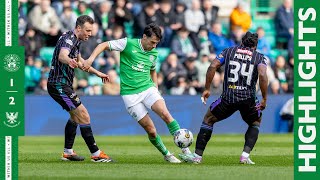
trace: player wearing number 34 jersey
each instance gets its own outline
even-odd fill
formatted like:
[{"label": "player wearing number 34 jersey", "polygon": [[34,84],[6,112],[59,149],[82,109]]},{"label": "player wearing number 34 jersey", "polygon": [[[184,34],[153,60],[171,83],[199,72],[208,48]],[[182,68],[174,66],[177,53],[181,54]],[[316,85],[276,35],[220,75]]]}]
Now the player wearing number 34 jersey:
[{"label": "player wearing number 34 jersey", "polygon": [[[216,70],[223,65],[225,66],[224,82],[222,95],[214,102],[210,106],[203,120],[197,139],[195,153],[181,156],[181,158],[189,162],[200,163],[202,160],[202,156],[208,141],[210,140],[214,123],[218,122],[227,118],[237,111],[240,111],[242,118],[248,125],[248,129],[245,135],[245,145],[240,159],[240,163],[247,164],[255,164],[250,160],[249,155],[255,144],[258,137],[260,124],[262,115],[261,111],[265,109],[267,98],[267,82],[268,82],[266,73],[267,63],[266,59],[263,55],[256,51],[258,40],[258,34],[247,32],[242,39],[242,44],[239,46],[231,47],[224,50],[211,64],[207,72],[205,90],[202,95],[202,100],[205,104],[210,94],[210,86]],[[260,104],[256,96],[256,84],[259,77],[259,83],[262,94],[262,100]]]}]

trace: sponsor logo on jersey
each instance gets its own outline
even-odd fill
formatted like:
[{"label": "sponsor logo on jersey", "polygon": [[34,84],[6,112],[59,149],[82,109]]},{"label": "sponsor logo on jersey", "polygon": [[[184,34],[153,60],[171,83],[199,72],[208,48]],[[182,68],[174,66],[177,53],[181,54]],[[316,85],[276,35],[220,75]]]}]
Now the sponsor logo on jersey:
[{"label": "sponsor logo on jersey", "polygon": [[137,70],[135,71],[146,72],[148,71],[144,70],[145,63],[143,61],[139,61],[137,65],[136,66],[132,65],[132,69]]},{"label": "sponsor logo on jersey", "polygon": [[248,55],[252,56],[252,51],[251,51],[244,49],[237,49],[237,53],[247,54]]},{"label": "sponsor logo on jersey", "polygon": [[243,90],[247,90],[247,87],[239,86],[233,85],[229,85],[228,88],[230,89]]}]

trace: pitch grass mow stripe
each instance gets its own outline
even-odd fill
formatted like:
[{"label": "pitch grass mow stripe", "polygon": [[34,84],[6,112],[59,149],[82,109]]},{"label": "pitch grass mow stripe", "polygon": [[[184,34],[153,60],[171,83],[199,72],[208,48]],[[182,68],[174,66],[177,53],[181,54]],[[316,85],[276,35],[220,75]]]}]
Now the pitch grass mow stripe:
[{"label": "pitch grass mow stripe", "polygon": [[[77,153],[86,157],[85,161],[81,162],[63,162],[59,160],[62,151],[64,136],[26,137],[19,137],[19,179],[108,179],[214,179],[235,179],[239,180],[243,179],[248,180],[253,179],[257,180],[264,179],[293,179],[293,134],[269,135],[261,134],[255,149],[252,153],[252,158],[257,165],[249,166],[238,164],[240,154],[242,150],[244,139],[243,135],[214,135],[212,140],[209,143],[204,155],[204,163],[198,165],[185,163],[181,164],[170,164],[164,161],[162,156],[151,144],[146,136],[97,136],[96,139],[99,147],[113,157],[117,162],[112,164],[96,163],[90,162],[89,151],[86,146],[81,137],[77,137],[74,148]],[[177,155],[181,151],[174,144],[171,136],[162,136],[163,141],[169,150]],[[193,144],[191,148],[192,152],[196,144]],[[229,146],[234,142],[234,146]]]}]

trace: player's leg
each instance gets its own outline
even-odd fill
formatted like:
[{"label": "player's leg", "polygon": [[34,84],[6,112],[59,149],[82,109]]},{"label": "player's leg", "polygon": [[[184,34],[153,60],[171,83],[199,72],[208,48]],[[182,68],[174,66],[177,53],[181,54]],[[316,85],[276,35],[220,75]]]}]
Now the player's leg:
[{"label": "player's leg", "polygon": [[187,162],[200,163],[201,163],[203,154],[208,142],[210,139],[212,135],[213,130],[213,126],[215,123],[225,119],[233,114],[236,110],[233,105],[231,105],[222,99],[220,98],[214,102],[212,103],[208,109],[208,110],[203,119],[203,121],[198,134],[196,142],[195,153],[190,155],[191,154],[185,155],[180,155],[181,159],[182,159]]},{"label": "player's leg", "polygon": [[[75,108],[81,104],[80,100],[76,101],[72,101],[70,97],[66,94],[74,93],[71,87],[65,85],[48,83],[47,86],[48,92],[51,97],[58,103],[62,106],[62,108],[69,112],[70,111]],[[70,117],[66,124],[65,129],[65,135],[64,152],[62,155],[61,159],[67,161],[80,161],[84,160],[84,157],[80,156],[77,155],[72,149],[74,142],[78,125],[77,121],[75,121],[70,115]]]},{"label": "player's leg", "polygon": [[157,134],[156,129],[153,122],[148,114],[148,110],[147,109],[143,103],[139,103],[135,105],[127,108],[128,113],[140,124],[140,126],[144,128],[148,135],[148,137],[151,143],[157,148],[159,152],[161,152],[165,159],[166,160],[172,163],[180,163],[181,161],[174,157],[167,149],[162,141],[160,136]]},{"label": "player's leg", "polygon": [[[173,135],[180,129],[180,125],[179,124],[171,115],[166,106],[165,102],[163,98],[160,94],[157,89],[153,87],[154,88],[150,88],[148,93],[146,97],[143,101],[148,108],[153,110],[154,112],[160,116],[162,120],[166,123],[168,128],[171,135]],[[181,148],[183,153],[186,154],[192,153],[191,152],[188,147],[186,148]]]},{"label": "player's leg", "polygon": [[181,161],[174,156],[174,155],[169,152],[163,143],[158,133],[157,135],[156,129],[153,122],[148,114],[146,114],[142,119],[137,122],[144,128],[148,135],[148,137],[150,141],[162,154],[163,155],[165,160],[171,163],[181,163]]},{"label": "player's leg", "polygon": [[73,120],[71,116],[70,117],[66,124],[65,129],[65,136],[64,151],[62,159],[65,160],[69,160],[73,159],[73,160],[77,161],[77,158],[79,161],[84,160],[84,157],[76,155],[73,149],[72,149],[74,142],[76,134],[77,126],[78,128],[78,123]]},{"label": "player's leg", "polygon": [[240,158],[240,163],[247,164],[255,164],[249,157],[250,153],[254,147],[257,141],[259,133],[260,125],[262,117],[262,114],[260,110],[256,110],[255,107],[258,102],[259,104],[258,100],[257,100],[252,99],[247,101],[246,104],[242,105],[242,108],[240,108],[240,112],[244,121],[248,124],[248,128],[245,134],[245,142],[244,146],[243,151]]},{"label": "player's leg", "polygon": [[112,162],[113,160],[109,156],[99,149],[96,143],[93,135],[92,130],[90,123],[90,117],[88,112],[84,105],[80,104],[82,105],[79,106],[75,109],[71,111],[70,112],[71,118],[76,120],[75,121],[79,123],[80,127],[81,134],[89,149],[91,153],[91,160],[94,162]]}]

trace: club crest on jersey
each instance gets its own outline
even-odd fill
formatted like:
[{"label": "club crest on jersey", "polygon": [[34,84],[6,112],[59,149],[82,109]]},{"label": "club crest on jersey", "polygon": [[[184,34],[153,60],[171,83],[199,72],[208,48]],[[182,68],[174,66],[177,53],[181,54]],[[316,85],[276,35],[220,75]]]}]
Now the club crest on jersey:
[{"label": "club crest on jersey", "polygon": [[149,59],[151,62],[154,62],[155,58],[152,54],[151,56],[150,54]]},{"label": "club crest on jersey", "polygon": [[73,45],[73,43],[70,39],[66,39],[65,42],[71,46]]}]

